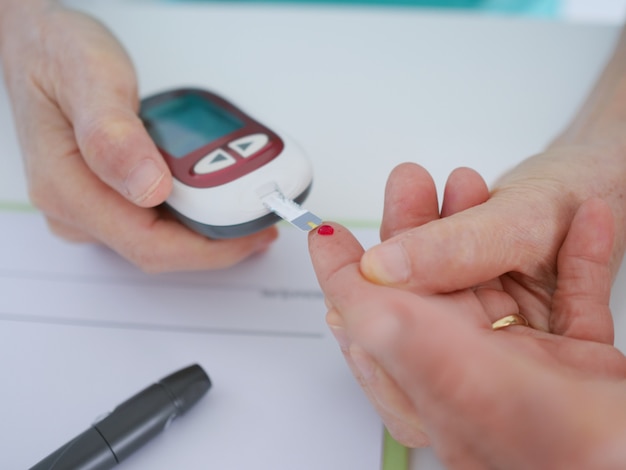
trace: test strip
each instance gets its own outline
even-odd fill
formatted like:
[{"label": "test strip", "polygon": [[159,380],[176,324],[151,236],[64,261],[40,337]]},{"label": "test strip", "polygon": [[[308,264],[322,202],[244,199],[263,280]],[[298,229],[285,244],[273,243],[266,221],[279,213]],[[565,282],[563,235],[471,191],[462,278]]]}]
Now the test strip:
[{"label": "test strip", "polygon": [[301,230],[307,232],[319,226],[323,222],[320,218],[309,211],[304,209],[294,201],[286,197],[276,185],[271,185],[259,189],[257,192],[263,203],[267,208],[285,220]]}]

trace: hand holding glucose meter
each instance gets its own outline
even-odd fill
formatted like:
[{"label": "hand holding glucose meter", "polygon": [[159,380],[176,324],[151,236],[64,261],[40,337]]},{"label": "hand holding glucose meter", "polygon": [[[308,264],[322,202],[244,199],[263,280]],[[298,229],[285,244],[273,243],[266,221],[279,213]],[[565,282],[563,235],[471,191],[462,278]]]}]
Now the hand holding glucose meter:
[{"label": "hand holding glucose meter", "polygon": [[252,118],[231,103],[213,93],[201,89],[183,88],[163,92],[143,99],[141,103],[140,117],[173,174],[173,189],[165,204],[185,226],[210,238],[234,238],[254,233],[275,223],[282,217],[304,230],[310,230],[321,223],[320,219],[297,205],[307,197],[312,183],[312,169],[309,161],[296,145]]}]

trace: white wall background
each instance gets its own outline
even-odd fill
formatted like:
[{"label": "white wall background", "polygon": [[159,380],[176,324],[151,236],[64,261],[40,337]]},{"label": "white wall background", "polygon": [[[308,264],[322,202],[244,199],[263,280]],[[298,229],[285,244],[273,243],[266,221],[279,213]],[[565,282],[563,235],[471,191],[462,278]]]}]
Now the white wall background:
[{"label": "white wall background", "polygon": [[561,16],[565,19],[577,22],[622,23],[626,15],[626,0],[561,0]]}]

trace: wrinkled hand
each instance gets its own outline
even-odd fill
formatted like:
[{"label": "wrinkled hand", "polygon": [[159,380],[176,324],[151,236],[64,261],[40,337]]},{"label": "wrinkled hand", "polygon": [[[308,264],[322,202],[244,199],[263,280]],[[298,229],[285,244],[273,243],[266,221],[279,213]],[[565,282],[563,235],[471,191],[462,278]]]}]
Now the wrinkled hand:
[{"label": "wrinkled hand", "polygon": [[606,204],[596,199],[582,205],[559,252],[555,298],[559,299],[553,313],[566,333],[562,336],[523,326],[513,326],[493,332],[490,325],[494,320],[512,312],[516,300],[497,284],[440,295],[421,295],[407,290],[378,285],[365,278],[360,269],[363,249],[347,230],[336,224],[334,236],[310,235],[310,249],[314,266],[329,307],[327,319],[352,370],[394,437],[409,446],[427,445],[429,438],[441,458],[452,468],[534,468],[620,468],[609,464],[626,461],[623,443],[626,438],[626,358],[612,346],[583,338],[590,314],[602,325],[610,325],[609,295],[611,275],[609,265],[613,234],[612,217]]},{"label": "wrinkled hand", "polygon": [[137,82],[131,61],[122,47],[104,26],[88,16],[65,9],[52,1],[9,2],[2,14],[0,32],[3,66],[23,155],[31,200],[45,215],[52,231],[67,240],[79,242],[97,241],[107,245],[146,271],[222,268],[235,263],[255,252],[264,250],[277,236],[275,227],[241,239],[213,241],[194,233],[164,214],[156,207],[166,199],[172,188],[171,174],[137,115],[138,107]]},{"label": "wrinkled hand", "polygon": [[[362,258],[360,266],[364,276],[374,282],[424,294],[445,293],[496,282],[508,293],[534,328],[559,334],[567,334],[566,325],[552,313],[561,300],[555,294],[557,279],[557,257],[574,215],[585,199],[600,196],[608,201],[617,217],[620,233],[611,255],[611,271],[616,272],[623,250],[623,203],[605,173],[621,174],[617,169],[594,167],[593,154],[601,151],[606,153],[610,150],[585,147],[549,149],[545,154],[529,159],[502,179],[491,194],[478,174],[466,168],[452,172],[445,189],[443,204],[439,213],[435,186],[427,172],[415,164],[402,164],[389,177],[381,235],[383,242],[369,250]],[[578,332],[580,338],[613,343],[613,330],[589,312],[586,326]]]}]

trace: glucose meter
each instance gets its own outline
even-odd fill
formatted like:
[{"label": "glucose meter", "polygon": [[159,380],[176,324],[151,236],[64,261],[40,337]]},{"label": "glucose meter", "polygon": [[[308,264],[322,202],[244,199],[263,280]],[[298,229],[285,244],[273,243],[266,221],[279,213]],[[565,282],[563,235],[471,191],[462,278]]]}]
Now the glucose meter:
[{"label": "glucose meter", "polygon": [[183,88],[158,93],[142,100],[140,114],[146,128],[172,172],[173,178],[173,189],[165,204],[181,222],[190,228],[211,238],[233,238],[253,233],[276,223],[282,216],[304,229],[313,228],[322,221],[311,213],[300,209],[298,204],[307,198],[312,182],[312,168],[310,162],[295,143],[262,124],[225,99],[209,91],[193,88]]}]

